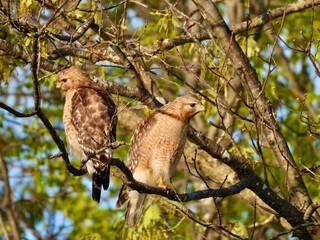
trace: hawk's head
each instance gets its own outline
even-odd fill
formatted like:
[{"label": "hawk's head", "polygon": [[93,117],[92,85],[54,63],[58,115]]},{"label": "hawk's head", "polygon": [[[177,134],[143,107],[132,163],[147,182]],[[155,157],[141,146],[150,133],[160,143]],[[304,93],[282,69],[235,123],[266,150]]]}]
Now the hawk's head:
[{"label": "hawk's head", "polygon": [[187,122],[189,122],[191,118],[197,114],[197,113],[205,111],[204,107],[199,100],[196,99],[189,96],[185,96],[181,97],[178,97],[173,101],[165,105],[161,108],[159,110],[163,109],[167,114],[172,116],[180,120]]},{"label": "hawk's head", "polygon": [[82,87],[90,86],[95,83],[91,80],[89,75],[79,67],[73,66],[71,67],[63,70],[58,73],[57,78],[57,87],[61,88],[64,91],[68,91],[68,90],[77,88],[81,86]]}]

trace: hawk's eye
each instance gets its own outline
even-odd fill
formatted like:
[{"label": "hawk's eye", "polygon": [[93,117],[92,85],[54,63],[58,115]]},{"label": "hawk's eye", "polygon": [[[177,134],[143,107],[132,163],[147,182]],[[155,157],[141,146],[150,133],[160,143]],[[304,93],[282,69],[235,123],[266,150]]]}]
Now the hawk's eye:
[{"label": "hawk's eye", "polygon": [[67,78],[63,78],[61,81],[65,83],[66,81],[67,83]]},{"label": "hawk's eye", "polygon": [[191,103],[190,105],[193,109],[196,105],[195,103]]}]

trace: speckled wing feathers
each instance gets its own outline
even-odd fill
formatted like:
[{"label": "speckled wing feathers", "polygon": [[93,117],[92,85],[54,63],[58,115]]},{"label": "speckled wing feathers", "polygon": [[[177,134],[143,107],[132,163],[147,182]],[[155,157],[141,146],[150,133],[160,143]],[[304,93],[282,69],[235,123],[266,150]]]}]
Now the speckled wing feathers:
[{"label": "speckled wing feathers", "polygon": [[155,111],[143,120],[135,130],[135,131],[130,142],[130,148],[128,154],[128,158],[126,164],[131,171],[133,172],[136,167],[137,167],[138,161],[138,155],[141,145],[145,144],[145,139],[147,139],[148,135],[149,132],[150,134],[150,129],[155,125],[157,121],[156,117],[157,111]]},{"label": "speckled wing feathers", "polygon": [[[71,154],[76,158],[80,160],[85,160],[93,153],[116,140],[116,131],[117,117],[116,106],[107,90],[102,88],[90,78],[90,76],[80,67],[72,66],[72,67],[64,69],[57,74],[57,87],[60,87],[66,94],[66,98],[64,108],[63,119],[68,147]],[[109,178],[110,166],[109,162],[112,156],[112,149],[110,148],[93,157],[85,163],[88,171],[92,176],[92,199],[100,202],[101,186],[106,190],[109,184]]]},{"label": "speckled wing feathers", "polygon": [[[114,141],[116,137],[116,115],[115,117],[116,110],[116,106],[108,94],[98,90],[89,88],[79,88],[74,94],[72,98],[71,116],[72,116],[71,120],[77,132],[79,146],[80,145],[87,157],[104,146]],[[97,155],[91,159],[93,166],[97,171],[92,173],[92,195],[93,199],[99,202],[101,193],[101,185],[106,190],[108,190],[110,170],[109,162],[112,156],[112,151],[110,147],[102,153]]]},{"label": "speckled wing feathers", "polygon": [[[113,102],[101,92],[90,88],[80,88],[74,95],[72,99],[71,118],[73,124],[78,134],[78,141],[81,147],[87,155],[91,154],[105,145],[110,143],[115,140],[115,136],[116,134],[115,129],[114,122],[112,118],[115,118],[115,106]],[[107,157],[111,158],[111,156],[107,156]]]},{"label": "speckled wing feathers", "polygon": [[[126,164],[132,173],[133,172],[137,166],[139,162],[138,161],[138,155],[141,145],[145,143],[144,140],[147,138],[149,130],[156,124],[156,120],[155,115],[157,114],[157,110],[144,119],[143,120],[138,126],[135,130],[135,131],[130,142],[130,147]],[[123,184],[123,185],[120,191],[118,200],[117,201],[116,206],[119,207],[121,206],[127,201],[128,197],[128,192],[129,190],[126,184]]]}]

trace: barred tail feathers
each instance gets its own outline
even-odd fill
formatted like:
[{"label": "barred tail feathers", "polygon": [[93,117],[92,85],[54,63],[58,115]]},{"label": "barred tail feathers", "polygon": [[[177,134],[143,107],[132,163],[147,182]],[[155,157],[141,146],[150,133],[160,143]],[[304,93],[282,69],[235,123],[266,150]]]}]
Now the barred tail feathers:
[{"label": "barred tail feathers", "polygon": [[128,194],[128,199],[129,199],[125,216],[125,223],[126,227],[134,227],[138,222],[141,216],[143,210],[144,204],[147,194],[141,194],[134,190],[131,190]]},{"label": "barred tail feathers", "polygon": [[116,207],[118,208],[122,206],[128,199],[128,192],[129,190],[126,184],[123,184],[119,193],[118,199],[116,203]]},{"label": "barred tail feathers", "polygon": [[97,170],[93,173],[92,174],[92,199],[98,202],[98,203],[100,202],[101,192],[101,185],[105,191],[108,189],[110,182],[110,165],[109,163],[104,171],[98,170]]},{"label": "barred tail feathers", "polygon": [[96,172],[92,174],[92,199],[98,202],[98,203],[100,202],[101,192],[101,187],[103,183],[102,179],[100,177],[98,172]]}]

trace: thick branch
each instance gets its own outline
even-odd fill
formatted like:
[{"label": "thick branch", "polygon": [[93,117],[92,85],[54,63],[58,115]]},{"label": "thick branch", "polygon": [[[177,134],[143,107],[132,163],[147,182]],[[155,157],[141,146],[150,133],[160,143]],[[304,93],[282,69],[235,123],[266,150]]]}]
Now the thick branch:
[{"label": "thick branch", "polygon": [[83,59],[89,60],[93,63],[103,60],[110,60],[106,58],[104,59],[101,57],[91,52],[75,49],[67,45],[68,46],[57,47],[53,50],[52,51],[48,51],[48,59],[51,60],[56,60],[62,57],[67,57],[71,56],[76,57]]},{"label": "thick branch", "polygon": [[297,205],[301,208],[309,206],[311,202],[306,188],[283,135],[274,116],[275,116],[270,102],[265,95],[257,75],[255,71],[250,64],[247,58],[234,38],[215,6],[210,1],[202,2],[198,0],[194,0],[201,12],[204,18],[208,21],[216,35],[221,42],[226,53],[235,66],[236,72],[242,84],[248,93],[250,100],[255,112],[259,117],[269,144],[275,155],[283,172],[287,174],[288,178],[288,188],[292,198]]},{"label": "thick branch", "polygon": [[[206,151],[212,156],[217,158],[221,160],[233,169],[238,175],[242,179],[248,176],[252,176],[256,177],[251,167],[246,161],[239,158],[233,155],[228,155],[224,149],[217,145],[211,140],[207,139],[198,132],[190,130],[189,134],[189,138],[195,143],[201,147]],[[71,165],[69,161],[65,147],[62,141],[57,134],[55,130],[43,112],[40,109],[37,114],[48,130],[58,147],[65,162],[67,168],[69,172],[76,176],[82,175],[86,173],[86,169],[78,169]],[[142,94],[138,88],[130,87],[125,86],[116,84],[101,80],[98,80],[99,84],[110,90],[111,92],[130,97],[140,99]],[[289,212],[280,213],[280,215],[287,219],[291,217],[290,213],[296,213],[296,209],[289,205],[276,195],[273,199],[277,199],[276,203],[275,208],[279,208],[278,204],[285,207]],[[269,199],[265,192],[258,188],[255,191],[256,194],[268,204],[270,205]],[[147,101],[145,103],[152,108],[154,108],[154,105]],[[263,182],[259,179],[258,186],[263,186]],[[25,115],[16,114],[16,116],[21,117],[25,117]],[[270,189],[271,190],[266,192],[274,192]],[[5,108],[9,111],[11,109]],[[16,112],[10,111],[12,113]],[[21,53],[23,54],[23,50]],[[55,71],[58,69],[54,69]]]},{"label": "thick branch", "polygon": [[[14,45],[9,43],[2,39],[0,39],[0,50],[4,52],[5,54],[13,57],[14,58],[20,59],[26,62],[26,63],[30,63],[32,60],[32,53],[28,52],[25,47],[16,44]],[[40,64],[40,68],[44,69],[50,72],[54,72],[63,67],[59,64],[46,58],[41,58]]]},{"label": "thick branch", "polygon": [[[284,13],[287,15],[302,11],[312,7],[313,6],[320,6],[320,0],[306,0],[304,1],[298,1],[294,3],[288,4],[282,7],[274,9],[262,14],[251,20],[249,25],[247,21],[233,25],[234,26],[229,27],[233,34],[237,34],[246,31],[251,30],[264,25],[272,20],[283,17]],[[158,44],[154,46],[143,49],[150,54],[160,52],[171,49],[177,46],[185,44],[194,42],[194,38],[200,41],[207,40],[211,37],[216,37],[215,33],[203,32],[194,36],[185,35],[181,35],[173,38],[164,39],[160,45]]]},{"label": "thick branch", "polygon": [[173,190],[166,188],[167,189],[157,187],[153,187],[145,184],[141,182],[135,181],[130,170],[127,167],[121,160],[117,159],[112,159],[111,164],[115,166],[121,170],[125,175],[128,180],[124,182],[129,185],[130,189],[131,188],[138,191],[138,192],[143,193],[154,194],[162,196],[174,201],[185,202],[195,200],[199,200],[204,198],[217,197],[223,197],[230,196],[236,194],[240,192],[246,188],[252,183],[252,179],[248,178],[241,179],[238,183],[229,187],[225,188],[217,189],[209,189],[197,191],[189,193],[182,194],[178,194]]},{"label": "thick branch", "polygon": [[[155,107],[154,101],[156,101],[154,97],[149,93],[147,98],[137,87],[132,87],[121,84],[111,82],[98,78],[92,77],[96,82],[110,91],[111,93],[143,101],[145,103],[150,106]],[[18,59],[21,59],[28,63],[31,63],[33,55],[29,52],[23,47],[19,45],[10,44],[0,38],[0,50],[6,52],[6,54]],[[50,72],[57,72],[64,67],[59,64],[45,58],[40,58],[40,68]],[[3,108],[17,117],[30,117],[36,114],[35,110],[29,113],[21,113],[5,104],[0,102],[0,108]]]},{"label": "thick branch", "polygon": [[235,171],[240,179],[251,179],[252,184],[247,187],[254,192],[259,198],[273,209],[282,217],[286,219],[292,226],[296,226],[304,223],[303,220],[303,213],[301,212],[288,201],[285,200],[280,197],[267,185],[256,175],[252,168],[245,159],[236,156],[230,153],[225,149],[218,145],[213,141],[205,137],[202,133],[198,132],[192,128],[190,128],[188,134],[188,139],[199,146],[205,151],[213,157],[218,159],[227,165]]},{"label": "thick branch", "polygon": [[[1,208],[5,209],[6,217],[10,226],[10,231],[8,234],[9,236],[10,234],[13,239],[20,239],[19,228],[18,220],[17,219],[15,215],[14,202],[12,198],[12,193],[10,184],[9,179],[6,162],[5,161],[2,156],[2,153],[0,153],[0,173],[1,179],[5,180],[4,181],[3,192],[3,197],[1,200]],[[1,210],[0,213],[1,215]]]},{"label": "thick branch", "polygon": [[[193,0],[199,9],[204,18],[210,25],[212,30],[220,41],[225,52],[232,62],[236,70],[236,73],[248,94],[250,102],[255,112],[258,116],[269,144],[283,172],[287,175],[289,194],[296,206],[302,209],[305,208],[311,204],[311,200],[309,196],[305,185],[299,173],[298,169],[290,152],[285,139],[281,132],[277,122],[270,102],[265,95],[257,75],[255,71],[250,64],[247,58],[236,41],[230,30],[224,21],[217,9],[210,0]],[[286,219],[294,226],[303,223],[303,219],[302,214],[296,211],[296,219]],[[257,187],[251,190],[258,190]],[[279,212],[279,208],[274,210]],[[260,198],[261,198],[261,195],[257,194]],[[269,205],[273,203],[269,201]]]}]

